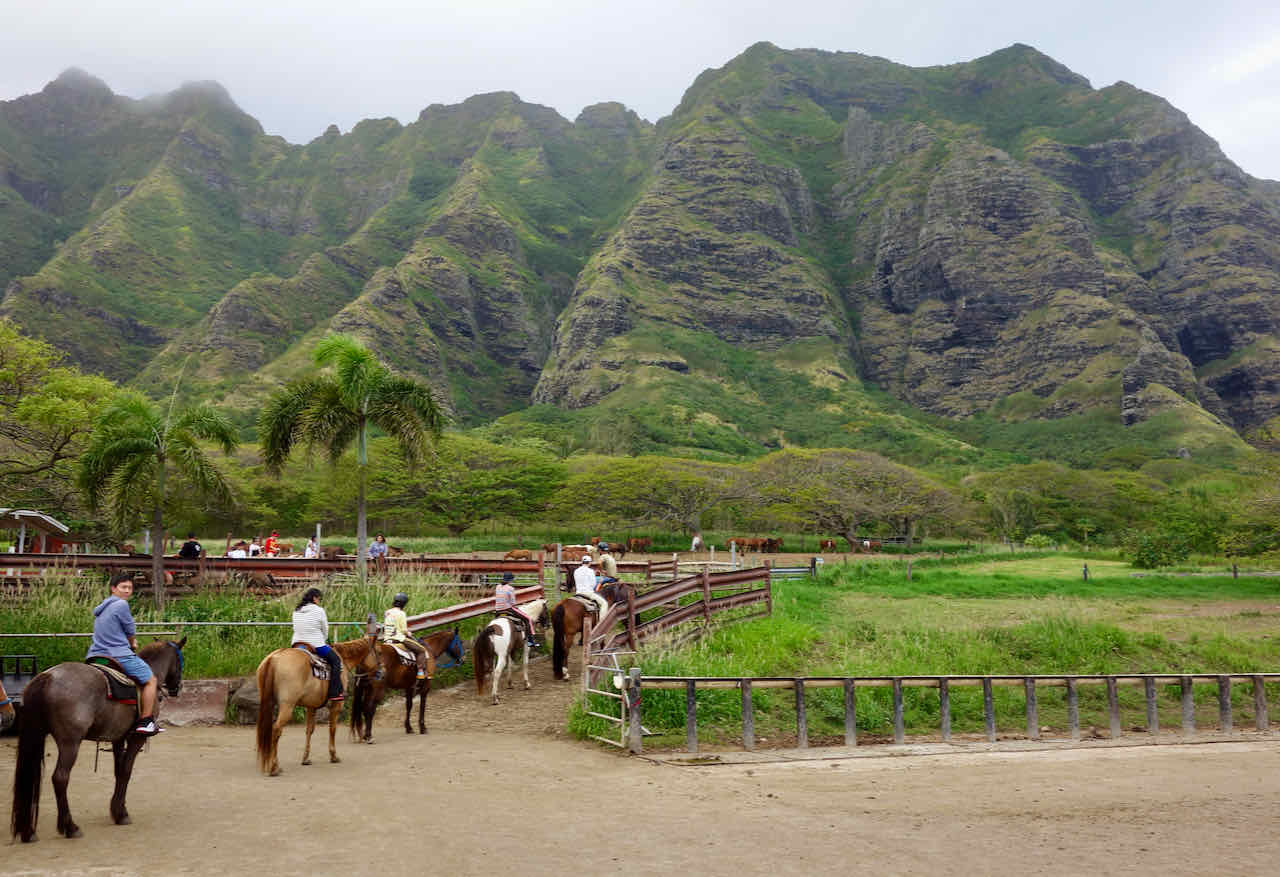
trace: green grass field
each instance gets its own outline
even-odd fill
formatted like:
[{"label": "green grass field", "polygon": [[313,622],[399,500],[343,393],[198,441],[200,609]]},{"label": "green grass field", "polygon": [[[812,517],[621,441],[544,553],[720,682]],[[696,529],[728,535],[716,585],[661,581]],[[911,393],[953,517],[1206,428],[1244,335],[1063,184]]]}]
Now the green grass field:
[{"label": "green grass field", "polygon": [[[881,558],[829,568],[819,580],[777,583],[772,617],[721,625],[695,644],[678,648],[646,647],[637,658],[645,675],[700,676],[860,676],[976,674],[1233,673],[1280,670],[1280,577],[1248,576],[1132,575],[1128,565],[1110,559],[1057,555],[1020,558],[997,555],[975,561],[914,564],[910,583],[902,560]],[[709,745],[732,744],[740,738],[741,709],[738,690],[699,693],[699,738]],[[645,746],[684,747],[684,693],[653,690],[644,693],[644,724],[658,733]],[[784,740],[795,735],[793,693],[758,691],[753,696],[758,742]],[[811,690],[807,702],[810,741],[840,741],[843,733],[843,694],[839,689]],[[869,689],[858,693],[858,729],[873,737],[891,734],[892,707],[889,689]],[[904,720],[909,734],[937,734],[940,722],[936,689],[907,689]],[[952,689],[953,730],[958,734],[980,732],[984,724],[980,689]],[[996,689],[997,726],[1004,732],[1025,732],[1022,689]],[[1042,686],[1038,696],[1040,725],[1066,733],[1065,688]],[[1107,729],[1105,690],[1100,686],[1080,687],[1081,723]],[[1126,727],[1145,722],[1141,688],[1121,688],[1121,705]],[[1217,722],[1216,691],[1204,685],[1195,692],[1202,723]],[[1167,728],[1181,719],[1177,688],[1160,693],[1161,721]],[[577,707],[570,724],[577,733],[604,733],[604,726]],[[1252,693],[1243,686],[1235,692],[1237,725],[1251,720]],[[1085,583],[1080,568],[1087,561],[1092,575]]]}]

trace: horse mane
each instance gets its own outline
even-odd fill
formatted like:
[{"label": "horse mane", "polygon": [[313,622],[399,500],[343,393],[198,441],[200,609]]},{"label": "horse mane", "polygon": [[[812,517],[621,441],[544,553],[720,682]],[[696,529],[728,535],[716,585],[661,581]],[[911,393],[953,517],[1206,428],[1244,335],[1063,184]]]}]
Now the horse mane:
[{"label": "horse mane", "polygon": [[442,649],[448,644],[457,633],[455,629],[445,629],[433,633],[420,639],[424,646]]},{"label": "horse mane", "polygon": [[137,656],[145,660],[149,657],[154,656],[163,651],[168,644],[166,641],[156,640],[145,644],[138,649]]}]

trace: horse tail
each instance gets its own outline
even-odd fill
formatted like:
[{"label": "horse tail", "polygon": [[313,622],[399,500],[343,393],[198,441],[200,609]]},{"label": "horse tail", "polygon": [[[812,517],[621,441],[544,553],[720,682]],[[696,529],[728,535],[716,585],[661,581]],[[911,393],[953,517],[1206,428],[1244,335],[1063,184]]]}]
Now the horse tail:
[{"label": "horse tail", "polygon": [[492,662],[496,659],[496,652],[492,642],[490,629],[487,625],[477,637],[473,647],[473,653],[474,673],[476,680],[478,694],[482,694],[485,680]]},{"label": "horse tail", "polygon": [[565,638],[564,633],[565,624],[564,619],[565,608],[563,602],[556,606],[552,613],[552,622],[554,643],[553,648],[553,664],[554,678],[563,679],[568,656],[564,642]]},{"label": "horse tail", "polygon": [[260,701],[256,725],[257,753],[261,771],[267,772],[270,768],[272,755],[273,733],[277,700],[275,681],[275,658],[269,655],[258,668],[257,677]]},{"label": "horse tail", "polygon": [[14,781],[11,823],[11,836],[20,836],[23,843],[34,841],[38,817],[45,741],[49,731],[45,713],[45,692],[49,684],[47,676],[39,675],[23,691],[23,703],[18,722],[18,751]]}]

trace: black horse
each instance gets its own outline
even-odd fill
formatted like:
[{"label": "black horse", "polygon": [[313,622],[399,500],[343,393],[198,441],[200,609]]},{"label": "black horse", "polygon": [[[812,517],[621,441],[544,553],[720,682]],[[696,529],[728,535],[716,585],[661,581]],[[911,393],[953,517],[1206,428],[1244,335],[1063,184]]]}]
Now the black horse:
[{"label": "black horse", "polygon": [[[71,839],[83,834],[72,819],[66,795],[69,777],[83,740],[111,741],[115,768],[115,787],[109,810],[116,825],[131,822],[124,801],[135,758],[147,738],[132,732],[137,717],[135,705],[107,699],[107,683],[101,671],[85,663],[65,662],[40,673],[23,691],[10,834],[20,836],[23,843],[36,840],[45,738],[51,733],[58,747],[58,759],[52,777],[58,808],[58,832]],[[137,652],[172,696],[179,696],[182,678],[184,637],[180,642],[151,642]]]}]

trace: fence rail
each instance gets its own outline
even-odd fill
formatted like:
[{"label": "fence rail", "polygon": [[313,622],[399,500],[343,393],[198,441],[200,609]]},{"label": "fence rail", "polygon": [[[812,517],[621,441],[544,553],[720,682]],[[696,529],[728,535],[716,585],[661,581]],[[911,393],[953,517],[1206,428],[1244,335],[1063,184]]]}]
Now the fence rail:
[{"label": "fence rail", "polygon": [[1154,736],[1160,729],[1156,686],[1175,684],[1180,687],[1182,731],[1188,736],[1196,732],[1194,689],[1196,683],[1217,685],[1220,731],[1227,733],[1234,731],[1232,684],[1252,684],[1255,727],[1262,732],[1270,729],[1265,683],[1280,681],[1280,673],[1207,674],[1203,673],[1108,674],[980,675],[840,677],[645,677],[637,666],[626,678],[627,702],[635,704],[630,710],[629,750],[642,752],[641,690],[685,690],[687,751],[697,752],[697,688],[741,690],[743,747],[749,751],[755,746],[752,692],[756,689],[792,689],[795,694],[797,748],[809,747],[805,695],[809,688],[844,688],[844,745],[857,746],[856,693],[857,688],[892,688],[894,744],[905,743],[903,690],[908,687],[929,687],[938,689],[941,738],[945,741],[952,739],[950,689],[954,686],[980,686],[983,691],[985,733],[989,743],[996,740],[993,688],[999,686],[1021,686],[1025,693],[1026,736],[1035,741],[1041,738],[1036,692],[1040,686],[1065,686],[1069,739],[1080,740],[1078,687],[1082,685],[1105,685],[1107,693],[1110,736],[1114,739],[1123,736],[1118,691],[1120,685],[1141,685],[1145,692],[1146,732]]}]

